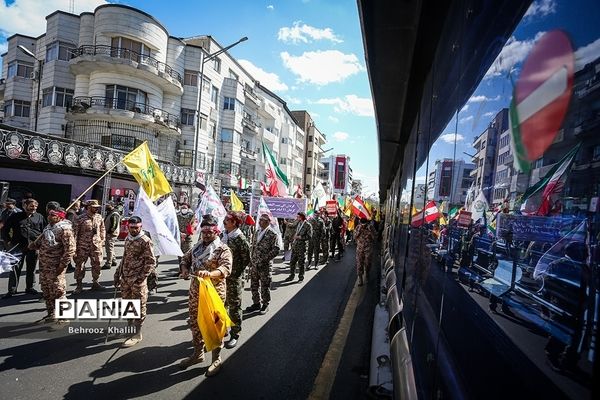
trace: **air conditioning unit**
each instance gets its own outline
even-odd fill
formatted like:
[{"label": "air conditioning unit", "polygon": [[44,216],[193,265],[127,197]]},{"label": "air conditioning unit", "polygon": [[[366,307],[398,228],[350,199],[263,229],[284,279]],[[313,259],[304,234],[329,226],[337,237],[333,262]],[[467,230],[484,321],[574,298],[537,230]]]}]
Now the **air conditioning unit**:
[{"label": "air conditioning unit", "polygon": [[37,73],[35,72],[31,72],[30,75],[30,79],[35,80],[37,75]]}]

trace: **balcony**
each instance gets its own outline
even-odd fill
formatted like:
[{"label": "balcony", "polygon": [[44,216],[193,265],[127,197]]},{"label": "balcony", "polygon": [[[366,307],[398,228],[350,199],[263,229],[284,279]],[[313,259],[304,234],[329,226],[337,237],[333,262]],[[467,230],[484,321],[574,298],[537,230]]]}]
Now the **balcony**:
[{"label": "balcony", "polygon": [[132,120],[146,126],[150,125],[154,128],[167,133],[180,133],[180,118],[163,110],[146,104],[106,97],[90,97],[85,96],[74,98],[70,111],[67,115],[67,119],[72,120],[77,120],[95,118],[99,116],[106,117],[114,121],[131,123]]},{"label": "balcony", "polygon": [[74,74],[88,74],[94,71],[113,72],[128,75],[132,74],[132,70],[136,70],[135,75],[141,76],[158,85],[167,93],[180,95],[183,94],[183,79],[181,75],[170,66],[153,58],[153,57],[122,48],[103,45],[86,45],[74,50],[70,64],[70,68]]},{"label": "balcony", "polygon": [[266,129],[262,129],[263,135],[263,139],[272,143],[277,143],[278,141],[279,140],[277,136],[268,130]]},{"label": "balcony", "polygon": [[247,149],[243,148],[240,151],[240,156],[243,158],[250,160],[256,160],[257,158],[257,154],[255,151],[251,151]]},{"label": "balcony", "polygon": [[258,131],[259,126],[249,114],[245,113],[244,114],[242,120],[242,124],[244,128],[251,132],[255,134],[259,132]]},{"label": "balcony", "polygon": [[246,87],[245,86],[244,91],[245,98],[250,100],[255,104],[258,106],[260,105],[260,100],[259,98],[254,91],[254,90],[248,87]]}]

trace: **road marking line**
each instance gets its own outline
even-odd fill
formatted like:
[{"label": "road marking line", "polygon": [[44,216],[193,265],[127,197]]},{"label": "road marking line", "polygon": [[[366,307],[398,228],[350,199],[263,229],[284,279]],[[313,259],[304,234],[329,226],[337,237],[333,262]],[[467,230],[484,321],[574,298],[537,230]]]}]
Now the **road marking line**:
[{"label": "road marking line", "polygon": [[312,391],[308,398],[314,400],[328,399],[336,376],[337,371],[347,339],[348,335],[357,306],[361,303],[365,295],[367,284],[359,287],[355,281],[355,284],[337,328],[334,334],[331,342],[313,385]]}]

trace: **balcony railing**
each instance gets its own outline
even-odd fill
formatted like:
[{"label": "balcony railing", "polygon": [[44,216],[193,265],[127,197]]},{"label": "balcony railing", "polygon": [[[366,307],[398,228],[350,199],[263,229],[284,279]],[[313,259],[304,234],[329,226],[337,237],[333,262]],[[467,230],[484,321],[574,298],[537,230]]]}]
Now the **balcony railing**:
[{"label": "balcony railing", "polygon": [[125,59],[152,66],[161,72],[162,72],[175,79],[183,85],[183,79],[181,75],[170,66],[150,56],[139,53],[128,49],[103,45],[85,45],[73,50],[71,58],[74,58],[85,55],[102,55],[117,58]]},{"label": "balcony railing", "polygon": [[91,107],[100,107],[108,109],[115,109],[131,111],[136,113],[153,116],[157,123],[163,123],[168,126],[179,128],[181,124],[179,116],[173,115],[161,109],[142,103],[106,97],[93,97],[84,96],[80,97],[74,97],[71,112],[75,113],[84,112]]}]

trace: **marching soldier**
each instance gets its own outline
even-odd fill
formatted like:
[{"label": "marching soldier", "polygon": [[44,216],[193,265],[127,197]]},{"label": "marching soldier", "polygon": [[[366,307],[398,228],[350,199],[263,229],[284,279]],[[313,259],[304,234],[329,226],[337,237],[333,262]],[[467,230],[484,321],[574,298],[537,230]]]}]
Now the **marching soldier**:
[{"label": "marching soldier", "polygon": [[312,262],[314,255],[315,263],[314,268],[316,269],[318,268],[319,260],[320,247],[323,234],[325,227],[324,221],[319,217],[319,213],[317,211],[309,222],[312,228],[312,236],[308,246],[308,260],[306,268],[309,269]]},{"label": "marching soldier", "polygon": [[90,200],[87,204],[85,213],[77,218],[74,226],[74,230],[77,246],[75,258],[76,269],[74,275],[77,285],[72,294],[80,294],[84,288],[82,282],[85,275],[85,264],[90,258],[93,279],[92,290],[104,290],[103,286],[99,284],[98,280],[100,276],[100,265],[102,257],[102,249],[105,239],[105,228],[103,219],[98,213],[99,208],[101,207],[97,200]]},{"label": "marching soldier", "polygon": [[250,247],[248,242],[240,227],[243,223],[243,213],[235,212],[229,212],[224,221],[225,232],[222,241],[230,248],[233,258],[231,274],[226,279],[226,308],[231,319],[234,324],[231,328],[230,339],[225,345],[226,348],[235,348],[241,331],[242,317],[242,293],[244,284],[242,276],[250,261]]},{"label": "marching soldier", "polygon": [[39,264],[40,285],[48,314],[44,319],[46,323],[51,323],[55,322],[59,324],[66,322],[64,321],[55,319],[55,299],[66,299],[66,281],[65,276],[67,266],[75,253],[75,241],[71,222],[65,219],[66,214],[63,208],[48,211],[48,217],[49,223],[44,229],[42,235],[35,241],[29,244],[28,248],[31,250],[38,250]]},{"label": "marching soldier", "polygon": [[354,237],[356,244],[356,261],[357,273],[359,280],[359,286],[363,286],[363,274],[366,268],[367,279],[370,268],[371,257],[372,251],[377,234],[373,225],[365,218],[361,218],[359,224],[354,231]]},{"label": "marching soldier", "polygon": [[292,246],[292,252],[290,264],[290,276],[284,280],[287,282],[292,281],[295,277],[296,264],[298,264],[299,270],[299,282],[303,282],[304,278],[305,258],[307,243],[311,238],[312,234],[311,224],[306,221],[306,214],[300,211],[297,215],[297,221],[298,221]]},{"label": "marching soldier", "polygon": [[135,216],[128,219],[129,234],[125,241],[123,256],[119,267],[115,273],[114,278],[115,287],[120,287],[122,299],[140,299],[141,303],[140,320],[128,321],[136,325],[136,333],[122,344],[125,347],[130,347],[140,342],[142,339],[141,327],[146,317],[147,311],[147,304],[148,290],[147,279],[156,264],[156,259],[153,250],[153,245],[151,239],[146,235],[142,229],[142,218]]},{"label": "marching soldier", "polygon": [[[187,203],[181,203],[179,210],[177,214],[177,219],[180,233],[181,241],[181,250],[183,254],[187,253],[192,247],[192,236],[194,232],[195,224],[195,219],[194,212],[191,211]],[[180,273],[181,276],[181,270]]]},{"label": "marching soldier", "polygon": [[117,266],[117,265],[114,253],[114,248],[115,242],[119,234],[120,230],[121,217],[119,213],[115,208],[113,203],[108,203],[106,206],[106,216],[104,222],[106,231],[105,238],[106,261],[102,269],[108,270],[113,266]]},{"label": "marching soldier", "polygon": [[[181,266],[184,278],[191,274],[194,278],[190,280],[189,301],[189,314],[192,322],[190,326],[194,350],[193,354],[180,362],[180,368],[184,369],[190,366],[204,361],[204,342],[197,322],[198,310],[199,282],[196,277],[202,279],[209,276],[221,300],[225,303],[226,299],[226,278],[231,274],[232,260],[231,251],[227,245],[223,244],[219,238],[219,231],[217,222],[212,216],[208,216],[201,222],[201,238],[195,246],[182,257]],[[220,354],[222,346],[212,351],[212,361],[205,376],[214,376],[219,372],[221,365],[221,359]]]},{"label": "marching soldier", "polygon": [[285,230],[283,236],[283,243],[284,249],[283,247],[284,252],[283,261],[285,261],[285,255],[289,250],[294,237],[297,224],[297,220],[291,219],[286,219],[284,223],[285,223]]},{"label": "marching soldier", "polygon": [[342,240],[342,236],[344,228],[344,222],[341,211],[338,209],[337,215],[332,219],[331,224],[330,248],[331,252],[331,258],[333,259],[335,255],[336,246],[337,247],[338,253],[337,261],[339,261],[343,255],[344,252]]},{"label": "marching soldier", "polygon": [[323,220],[324,224],[324,228],[323,233],[321,239],[321,249],[323,256],[322,263],[327,263],[329,256],[329,247],[331,231],[331,221],[328,216],[326,209],[322,208],[320,214],[320,215]]},{"label": "marching soldier", "polygon": [[272,264],[272,260],[278,255],[280,250],[278,242],[277,234],[270,226],[270,218],[268,214],[262,214],[259,220],[259,225],[260,229],[257,234],[255,243],[252,249],[250,268],[250,274],[251,288],[253,304],[245,309],[246,312],[252,312],[259,311],[263,315],[267,313],[270,300],[271,270]]}]

